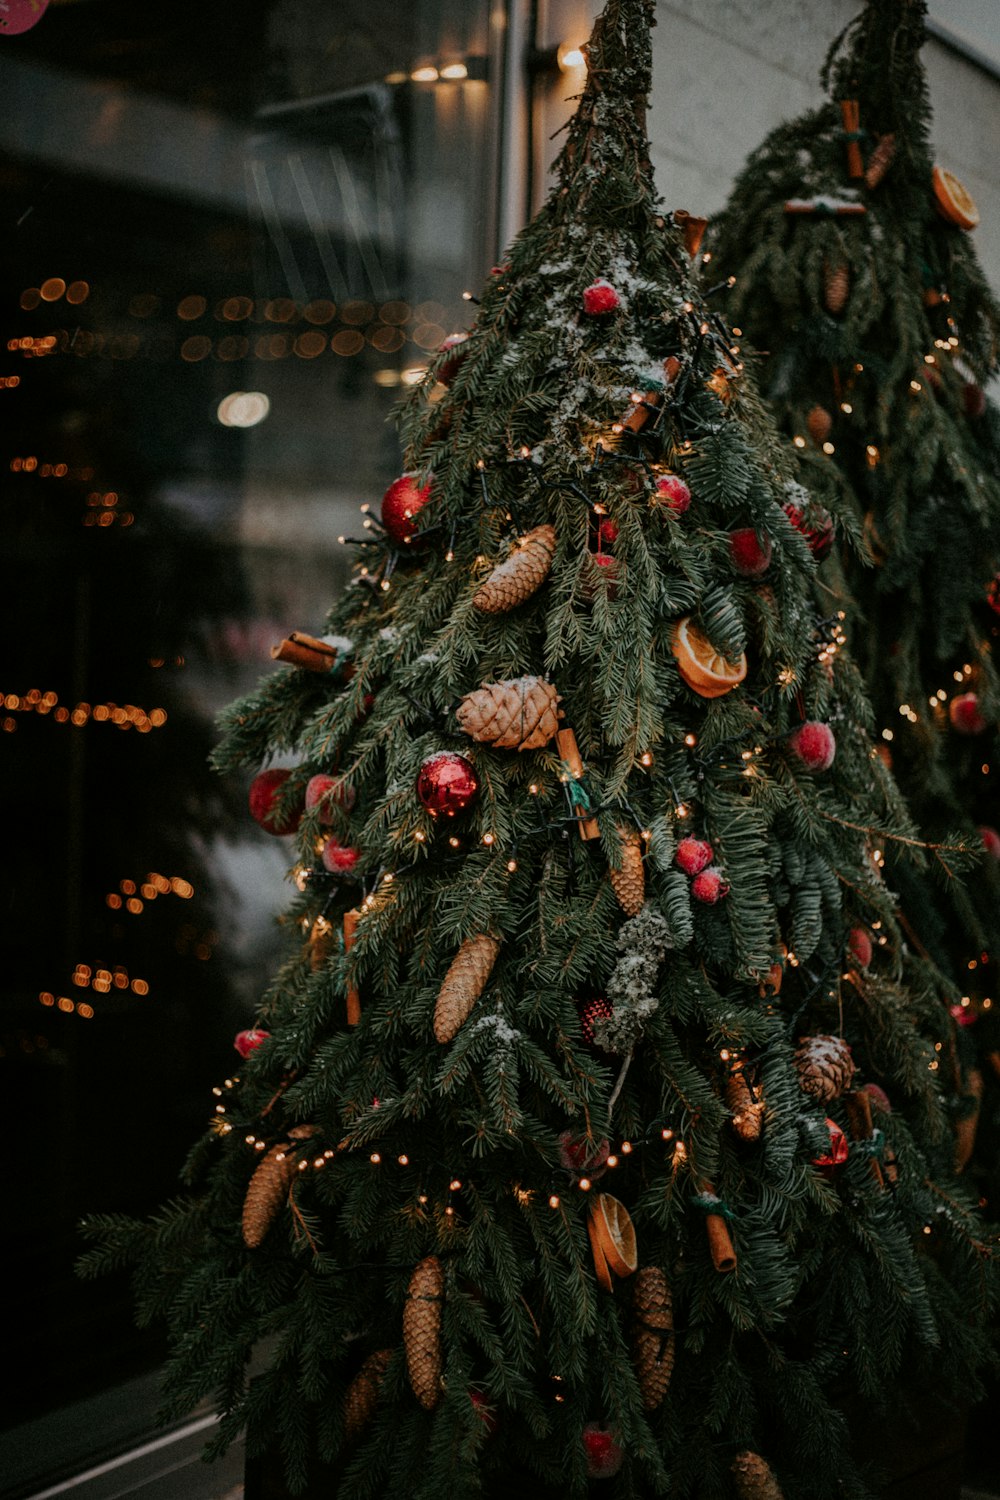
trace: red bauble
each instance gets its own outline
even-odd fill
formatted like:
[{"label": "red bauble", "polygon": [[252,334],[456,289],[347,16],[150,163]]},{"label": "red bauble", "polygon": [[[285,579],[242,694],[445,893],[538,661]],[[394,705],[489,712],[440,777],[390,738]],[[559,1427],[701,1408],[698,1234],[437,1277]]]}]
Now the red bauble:
[{"label": "red bauble", "polygon": [[[438,368],[436,374],[437,381],[446,386],[450,384],[457,374],[462,361],[462,352],[456,352],[452,357],[444,361]],[[461,347],[468,339],[469,335],[463,331],[449,335],[439,346],[438,353],[442,354],[452,350],[461,351]]]},{"label": "red bauble", "polygon": [[686,483],[677,475],[667,475],[656,479],[656,502],[666,506],[679,515],[687,511],[691,503],[691,492]]},{"label": "red bauble", "polygon": [[617,583],[618,563],[616,558],[608,554],[602,553],[591,554],[593,563],[600,569],[602,575],[600,584],[596,585],[589,580],[585,581],[581,591],[585,598],[592,599],[597,592],[598,588],[602,588],[609,600],[615,599],[617,595]]},{"label": "red bauble", "polygon": [[416,783],[417,796],[424,808],[435,816],[441,814],[450,817],[465,810],[478,796],[479,780],[473,763],[465,756],[453,751],[439,751],[427,758],[420,767]]},{"label": "red bauble", "polygon": [[987,727],[987,722],[980,710],[980,700],[974,691],[958,695],[950,700],[948,712],[951,725],[960,733],[970,735],[981,734]]},{"label": "red bauble", "polygon": [[836,740],[833,732],[827,724],[817,721],[806,721],[789,736],[788,745],[792,754],[806,770],[813,772],[827,771],[833,763],[836,752]]},{"label": "red bauble", "polygon": [[862,1091],[868,1095],[874,1107],[887,1114],[892,1112],[891,1102],[888,1096],[878,1083],[870,1082],[862,1085]]},{"label": "red bauble", "polygon": [[595,1422],[585,1424],[582,1433],[582,1440],[585,1448],[587,1473],[589,1478],[598,1479],[613,1477],[620,1469],[624,1460],[624,1450],[614,1439],[611,1432]]},{"label": "red bauble", "polygon": [[598,530],[599,535],[599,539],[602,544],[612,544],[617,540],[619,533],[619,528],[617,523],[607,518],[603,518],[600,522]]},{"label": "red bauble", "polygon": [[784,506],[785,513],[794,528],[802,534],[810,550],[817,560],[821,561],[828,556],[832,548],[835,529],[833,519],[825,509],[817,506],[812,508],[811,517],[808,521],[801,510],[793,504],[789,503]]},{"label": "red bauble", "polygon": [[430,481],[422,488],[417,485],[415,475],[405,474],[393,482],[386,491],[381,502],[381,520],[389,537],[398,544],[406,545],[416,533],[417,527],[414,518],[430,498],[432,487]]},{"label": "red bauble", "polygon": [[469,1399],[489,1436],[497,1430],[498,1422],[494,1409],[489,1405],[485,1396],[480,1392],[474,1389],[469,1389]]},{"label": "red bauble", "polygon": [[733,565],[737,573],[746,577],[757,577],[765,573],[770,565],[772,556],[772,546],[770,538],[750,528],[743,528],[730,533],[730,548]]},{"label": "red bauble", "polygon": [[593,997],[585,1001],[578,1002],[577,1007],[582,1039],[587,1046],[591,1047],[595,1046],[595,1037],[594,1026],[597,1021],[610,1018],[614,1012],[610,1001],[604,997]]},{"label": "red bauble", "polygon": [[323,774],[317,774],[310,779],[305,789],[305,809],[310,812],[319,806],[319,822],[328,823],[333,822],[332,804],[336,804],[348,810],[355,804],[355,789],[343,785],[341,778]]},{"label": "red bauble", "polygon": [[843,1130],[834,1120],[827,1118],[825,1123],[828,1129],[830,1140],[829,1151],[813,1159],[813,1164],[818,1167],[830,1171],[846,1162],[849,1152],[849,1143]]},{"label": "red bauble", "polygon": [[714,905],[728,893],[729,888],[722,876],[721,870],[714,866],[709,866],[696,875],[691,884],[691,892],[693,897],[701,903]]},{"label": "red bauble", "polygon": [[583,290],[583,311],[589,315],[605,315],[618,309],[622,301],[615,288],[602,277]]},{"label": "red bauble", "polygon": [[1000,833],[992,827],[987,825],[980,825],[977,830],[981,838],[984,850],[993,858],[1000,859]]},{"label": "red bauble", "polygon": [[561,1165],[567,1170],[577,1175],[585,1175],[593,1178],[604,1174],[610,1151],[610,1143],[606,1138],[599,1141],[574,1136],[573,1131],[567,1130],[559,1135],[559,1157]]},{"label": "red bauble", "polygon": [[873,947],[871,939],[867,931],[860,927],[854,927],[849,932],[847,942],[848,955],[862,968],[868,968],[871,962],[873,954]]},{"label": "red bauble", "polygon": [[711,846],[708,842],[691,837],[686,837],[679,842],[676,852],[675,861],[679,868],[689,876],[696,876],[713,862],[714,854]]},{"label": "red bauble", "polygon": [[277,807],[284,785],[292,774],[290,770],[276,768],[260,772],[252,781],[249,792],[249,810],[256,822],[269,833],[279,836],[294,833],[299,826],[303,810],[301,804],[283,813],[279,812]]},{"label": "red bauble", "polygon": [[324,845],[321,856],[322,863],[325,869],[331,873],[338,874],[348,874],[355,866],[361,857],[358,849],[338,844],[334,839],[328,839]]},{"label": "red bauble", "polygon": [[986,598],[990,608],[996,613],[1000,615],[1000,574],[997,574],[986,587]]},{"label": "red bauble", "polygon": [[962,388],[963,405],[967,416],[972,419],[978,419],[985,414],[987,402],[984,390],[974,382],[965,382]]},{"label": "red bauble", "polygon": [[265,1030],[257,1028],[253,1028],[240,1031],[235,1037],[233,1045],[242,1058],[246,1059],[253,1051],[269,1038],[270,1033]]}]

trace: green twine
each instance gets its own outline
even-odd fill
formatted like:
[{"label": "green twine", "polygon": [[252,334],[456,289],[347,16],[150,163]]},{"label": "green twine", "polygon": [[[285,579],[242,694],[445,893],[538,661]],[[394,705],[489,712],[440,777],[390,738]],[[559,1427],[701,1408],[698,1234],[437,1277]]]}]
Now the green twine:
[{"label": "green twine", "polygon": [[852,1150],[866,1156],[881,1160],[884,1154],[885,1146],[885,1139],[883,1131],[876,1127],[869,1138],[858,1140],[852,1143]]},{"label": "green twine", "polygon": [[561,768],[565,776],[564,784],[574,813],[590,815],[593,810],[593,805],[590,797],[583,785],[581,780],[575,779],[567,763],[564,760],[561,764]]},{"label": "green twine", "polygon": [[700,1209],[707,1214],[714,1214],[722,1216],[726,1220],[732,1221],[736,1218],[733,1210],[721,1199],[709,1194],[696,1194],[691,1200],[694,1206]]}]

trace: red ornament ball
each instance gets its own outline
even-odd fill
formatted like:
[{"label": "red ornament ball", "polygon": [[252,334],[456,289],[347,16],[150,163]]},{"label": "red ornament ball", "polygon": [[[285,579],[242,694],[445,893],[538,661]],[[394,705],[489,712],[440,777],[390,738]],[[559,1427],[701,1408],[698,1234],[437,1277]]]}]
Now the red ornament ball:
[{"label": "red ornament ball", "polygon": [[874,1107],[884,1113],[888,1114],[892,1112],[892,1106],[889,1097],[881,1086],[873,1082],[862,1084],[862,1091],[868,1095]]},{"label": "red ornament ball", "polygon": [[431,497],[431,482],[419,488],[414,474],[405,474],[397,479],[387,488],[381,503],[381,519],[388,536],[399,545],[406,545],[418,531],[414,518]]},{"label": "red ornament ball", "polygon": [[[438,382],[446,386],[450,384],[457,374],[462,362],[462,352],[456,352],[439,366],[436,373],[436,378]],[[463,331],[447,336],[438,348],[438,354],[444,354],[450,351],[461,351],[461,347],[468,339],[469,335]]]},{"label": "red ornament ball", "polygon": [[980,700],[975,692],[967,692],[950,699],[948,713],[952,727],[959,733],[970,735],[980,734],[987,729],[987,722],[980,710]]},{"label": "red ornament ball", "polygon": [[469,1389],[469,1395],[470,1401],[489,1436],[497,1430],[498,1420],[495,1411],[489,1404],[485,1396],[479,1390]]},{"label": "red ornament ball", "polygon": [[686,836],[678,844],[675,856],[676,865],[688,876],[696,876],[713,862],[714,854],[709,842]]},{"label": "red ornament ball", "polygon": [[282,813],[278,809],[282,790],[292,773],[289,769],[276,768],[260,772],[252,781],[249,792],[249,810],[256,822],[269,833],[279,836],[295,833],[301,820],[303,809],[301,804]]},{"label": "red ornament ball", "polygon": [[611,519],[605,518],[601,520],[598,530],[599,539],[602,544],[612,544],[617,540],[619,533],[619,525]]},{"label": "red ornament ball", "polygon": [[784,506],[785,513],[794,528],[800,532],[817,561],[821,561],[827,557],[832,549],[835,529],[833,519],[824,508],[816,506],[812,507],[808,521],[801,509],[793,504],[789,503]]},{"label": "red ornament ball", "polygon": [[621,298],[615,288],[606,279],[600,278],[583,290],[583,312],[593,316],[610,314],[621,306]]},{"label": "red ornament ball", "polygon": [[820,772],[828,770],[833,763],[836,752],[836,739],[828,724],[817,721],[806,721],[791,734],[788,741],[789,748],[792,754],[807,771]]},{"label": "red ornament ball", "polygon": [[993,827],[986,825],[980,825],[977,830],[980,836],[984,850],[995,859],[1000,859],[1000,833]]},{"label": "red ornament ball", "polygon": [[813,1158],[813,1164],[817,1167],[831,1171],[846,1162],[849,1152],[849,1143],[843,1130],[834,1120],[827,1118],[825,1122],[829,1133],[830,1142],[828,1152]]},{"label": "red ornament ball", "polygon": [[453,751],[439,751],[427,758],[419,768],[416,784],[417,796],[424,808],[435,816],[441,814],[451,817],[465,810],[478,796],[479,780],[473,763],[465,756]]},{"label": "red ornament ball", "polygon": [[614,1011],[611,1003],[606,997],[593,997],[585,1001],[578,1002],[577,1009],[582,1039],[587,1047],[594,1047],[596,1043],[594,1026],[597,1021],[610,1018]]},{"label": "red ornament ball", "polygon": [[1000,574],[997,574],[986,587],[986,599],[989,606],[995,613],[1000,614]]},{"label": "red ornament ball", "polygon": [[730,549],[732,562],[736,572],[745,577],[759,577],[769,569],[772,557],[772,545],[770,538],[750,528],[742,528],[730,533]]},{"label": "red ornament ball", "polygon": [[270,1032],[259,1028],[250,1028],[239,1032],[235,1037],[233,1045],[242,1058],[245,1059],[258,1047],[269,1038]]},{"label": "red ornament ball", "polygon": [[334,803],[348,810],[355,804],[355,789],[344,785],[341,778],[323,774],[317,774],[310,779],[305,789],[305,810],[310,811],[320,808],[319,821],[323,823],[333,822],[332,807]]},{"label": "red ornament ball", "polygon": [[591,1422],[585,1425],[582,1432],[582,1439],[586,1456],[586,1466],[588,1478],[600,1479],[613,1477],[620,1469],[624,1460],[624,1450],[614,1439],[611,1432],[597,1423]]},{"label": "red ornament ball", "polygon": [[347,874],[353,869],[360,859],[360,851],[355,848],[338,844],[334,839],[329,839],[325,842],[321,855],[321,860],[324,867],[328,872],[336,874]]},{"label": "red ornament ball", "polygon": [[729,888],[723,878],[721,870],[715,866],[708,866],[695,876],[692,882],[691,889],[692,896],[702,904],[714,905],[728,893]]},{"label": "red ornament ball", "polygon": [[854,927],[849,932],[847,942],[848,955],[862,968],[868,968],[871,962],[873,954],[873,943],[868,933],[863,927]]},{"label": "red ornament ball", "polygon": [[613,601],[617,596],[617,587],[618,561],[614,556],[604,553],[595,553],[590,555],[594,564],[601,572],[600,583],[596,585],[587,580],[583,586],[582,593],[588,599],[593,598],[599,588],[603,588],[608,599]]},{"label": "red ornament ball", "polygon": [[677,475],[665,475],[656,480],[656,502],[669,508],[679,516],[687,511],[691,503],[691,492],[686,483]]},{"label": "red ornament ball", "polygon": [[597,1141],[591,1139],[575,1137],[572,1131],[566,1130],[559,1135],[559,1162],[566,1170],[575,1174],[593,1177],[603,1175],[610,1152],[610,1144],[607,1138]]}]

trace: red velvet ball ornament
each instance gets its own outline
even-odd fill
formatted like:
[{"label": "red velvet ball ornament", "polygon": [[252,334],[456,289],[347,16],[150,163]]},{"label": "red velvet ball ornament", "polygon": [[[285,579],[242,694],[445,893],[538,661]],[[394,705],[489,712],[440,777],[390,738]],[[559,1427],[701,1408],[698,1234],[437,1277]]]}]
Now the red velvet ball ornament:
[{"label": "red velvet ball ornament", "polygon": [[1000,833],[992,827],[987,825],[980,825],[977,830],[981,838],[984,850],[995,859],[1000,859]]},{"label": "red velvet ball ornament", "polygon": [[453,751],[439,751],[427,758],[420,767],[416,783],[417,796],[424,808],[435,816],[441,814],[450,817],[465,810],[478,796],[479,780],[473,763],[465,756]]},{"label": "red velvet ball ornament", "polygon": [[600,278],[585,289],[582,297],[584,313],[594,316],[608,314],[618,309],[622,301],[615,288],[604,279]]},{"label": "red velvet ball ornament", "polygon": [[995,613],[1000,614],[1000,574],[997,574],[986,587],[986,597],[988,605]]},{"label": "red velvet ball ornament", "polygon": [[612,544],[617,540],[619,533],[619,528],[617,523],[610,519],[605,518],[600,521],[598,531],[599,535],[599,539],[602,544]]},{"label": "red velvet ball ornament", "polygon": [[[613,601],[617,596],[617,583],[618,563],[616,558],[606,553],[592,554],[592,561],[601,571],[603,575],[601,583],[608,599]],[[591,598],[597,590],[592,586],[585,587],[583,591],[586,597]]]},{"label": "red velvet ball ornament", "polygon": [[485,1396],[480,1392],[474,1389],[469,1389],[469,1398],[488,1435],[492,1436],[499,1424],[494,1410],[489,1404]]},{"label": "red velvet ball ornament", "polygon": [[691,504],[691,492],[686,483],[677,475],[665,475],[656,480],[656,502],[666,506],[672,510],[678,515],[685,513]]},{"label": "red velvet ball ornament", "polygon": [[812,1159],[814,1165],[829,1172],[846,1162],[849,1152],[849,1143],[843,1130],[834,1120],[827,1118],[825,1123],[828,1129],[830,1140],[829,1150],[825,1153]]},{"label": "red velvet ball ornament", "polygon": [[416,533],[417,527],[414,518],[429,499],[432,487],[430,482],[421,488],[415,483],[416,475],[406,474],[392,482],[386,491],[381,502],[381,520],[389,537],[398,544],[406,545]]},{"label": "red velvet ball ornament", "polygon": [[980,711],[978,695],[972,691],[958,695],[950,700],[948,712],[951,725],[960,733],[970,735],[981,734],[987,727],[987,721]]},{"label": "red velvet ball ornament", "polygon": [[887,1114],[892,1113],[892,1106],[889,1097],[881,1086],[873,1082],[862,1085],[862,1091],[868,1095],[874,1107]]},{"label": "red velvet ball ornament", "polygon": [[817,721],[806,721],[791,734],[788,741],[789,748],[792,754],[807,771],[820,772],[828,770],[833,763],[836,752],[836,740],[833,732],[827,724]]},{"label": "red velvet ball ornament", "polygon": [[328,872],[336,874],[347,874],[353,869],[360,859],[360,850],[351,847],[340,845],[333,839],[328,839],[324,845],[321,856],[322,864]]},{"label": "red velvet ball ornament", "polygon": [[871,962],[873,954],[873,947],[871,939],[867,931],[860,927],[854,927],[849,932],[847,942],[848,955],[862,968],[868,968]]},{"label": "red velvet ball ornament", "polygon": [[714,905],[727,894],[729,888],[723,879],[721,871],[717,866],[709,866],[694,877],[691,886],[691,893],[695,899],[704,904]]},{"label": "red velvet ball ornament", "polygon": [[789,503],[784,506],[785,513],[794,528],[802,534],[812,554],[820,561],[827,557],[832,549],[835,528],[832,517],[822,507],[812,507],[812,520],[807,521],[801,510],[793,504]]},{"label": "red velvet ball ornament", "polygon": [[598,1141],[574,1136],[573,1131],[567,1130],[559,1135],[559,1157],[561,1165],[567,1170],[577,1175],[596,1177],[603,1175],[610,1152],[610,1144],[607,1138]]},{"label": "red velvet ball ornament", "polygon": [[610,1018],[614,1012],[610,1001],[604,997],[593,997],[585,1001],[578,1002],[577,1007],[582,1039],[589,1048],[595,1046],[595,1035],[594,1026],[597,1021]]},{"label": "red velvet ball ornament", "polygon": [[730,533],[730,547],[732,562],[736,572],[745,577],[758,577],[767,571],[772,559],[772,546],[770,538],[750,528],[742,528]]},{"label": "red velvet ball ornament", "polygon": [[[450,384],[457,374],[462,361],[462,352],[457,352],[450,358],[444,361],[437,370],[436,375],[437,381],[446,386]],[[468,339],[469,335],[463,331],[447,336],[438,348],[438,353],[443,354],[453,350],[460,351],[462,346]]]},{"label": "red velvet ball ornament", "polygon": [[589,1478],[598,1479],[613,1477],[620,1469],[624,1460],[624,1450],[614,1439],[611,1432],[597,1423],[591,1422],[585,1425],[582,1432],[582,1440],[585,1448],[587,1473]]},{"label": "red velvet ball ornament", "polygon": [[688,876],[696,876],[713,862],[714,854],[709,842],[690,837],[685,837],[678,844],[675,856],[676,865]]},{"label": "red velvet ball ornament", "polygon": [[294,833],[299,826],[303,809],[301,805],[282,814],[276,809],[282,790],[292,773],[287,769],[276,768],[260,772],[252,781],[249,792],[249,810],[256,822],[269,833],[278,836]]},{"label": "red velvet ball ornament", "polygon": [[343,785],[341,778],[323,774],[316,774],[307,784],[305,794],[305,808],[308,812],[320,807],[319,822],[328,823],[333,822],[332,804],[336,804],[348,810],[355,804],[355,789]]},{"label": "red velvet ball ornament", "polygon": [[242,1058],[245,1059],[258,1047],[269,1038],[270,1032],[257,1028],[250,1028],[239,1032],[235,1037],[233,1045]]}]

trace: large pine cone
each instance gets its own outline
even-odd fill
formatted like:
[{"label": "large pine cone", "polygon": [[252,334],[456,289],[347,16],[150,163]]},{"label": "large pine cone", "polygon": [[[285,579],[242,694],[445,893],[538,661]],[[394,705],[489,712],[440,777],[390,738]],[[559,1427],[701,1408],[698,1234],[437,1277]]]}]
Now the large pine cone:
[{"label": "large pine cone", "polygon": [[487,685],[466,695],[459,706],[457,716],[464,731],[477,741],[498,747],[522,750],[539,748],[550,742],[558,728],[560,697],[553,685],[535,675]]},{"label": "large pine cone", "polygon": [[344,1418],[345,1438],[350,1441],[357,1437],[373,1416],[378,1402],[379,1390],[392,1356],[392,1349],[375,1350],[369,1355],[349,1386],[345,1395]]},{"label": "large pine cone", "polygon": [[645,900],[645,886],[643,860],[643,842],[637,831],[620,829],[622,841],[621,866],[610,870],[611,883],[621,907],[629,917],[636,916],[642,908]]},{"label": "large pine cone", "polygon": [[497,566],[476,592],[472,601],[475,608],[483,612],[493,614],[505,612],[530,597],[542,584],[549,573],[556,546],[556,534],[553,526],[545,524],[535,528],[527,534],[506,560]]},{"label": "large pine cone", "polygon": [[[296,1155],[294,1145],[285,1143],[272,1147],[258,1164],[250,1180],[244,1202],[242,1214],[242,1232],[247,1248],[256,1248],[261,1244],[285,1200],[298,1171],[299,1159]],[[305,1140],[314,1133],[314,1126],[295,1126],[289,1133],[293,1140]]]},{"label": "large pine cone", "polygon": [[464,941],[448,969],[437,998],[434,1017],[434,1030],[437,1041],[443,1044],[451,1041],[463,1024],[484,989],[499,952],[500,941],[489,934],[480,934]]},{"label": "large pine cone", "polygon": [[895,153],[895,133],[889,133],[881,137],[871,154],[864,174],[866,186],[870,189],[877,187],[888,170],[893,160]]},{"label": "large pine cone", "polygon": [[766,1461],[759,1454],[746,1450],[736,1455],[731,1466],[737,1494],[740,1500],[783,1500],[782,1492],[774,1475]]},{"label": "large pine cone", "polygon": [[731,1112],[733,1130],[740,1139],[749,1142],[756,1141],[761,1136],[765,1106],[759,1091],[752,1090],[741,1067],[737,1068],[727,1077],[725,1094],[726,1104]]},{"label": "large pine cone", "polygon": [[822,1103],[826,1103],[838,1097],[849,1088],[855,1069],[849,1045],[842,1039],[828,1034],[800,1038],[800,1045],[794,1056],[801,1089]]},{"label": "large pine cone", "polygon": [[845,263],[831,264],[825,262],[823,268],[824,300],[828,311],[834,315],[838,315],[847,303],[850,287],[849,269]]},{"label": "large pine cone", "polygon": [[669,1387],[675,1358],[671,1293],[664,1272],[659,1267],[644,1267],[636,1274],[633,1300],[635,1322],[632,1333],[633,1358],[645,1410],[652,1410],[660,1405]]},{"label": "large pine cone", "polygon": [[411,1277],[403,1312],[403,1335],[409,1379],[416,1398],[425,1409],[432,1410],[440,1397],[442,1368],[441,1330],[444,1277],[442,1265],[436,1256],[429,1256],[417,1265]]}]

